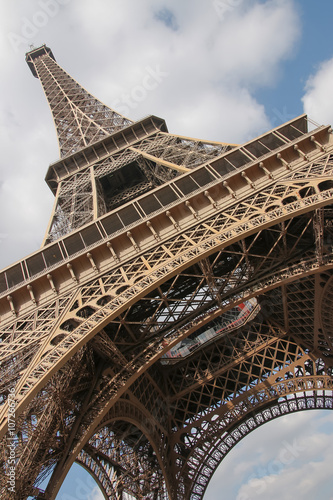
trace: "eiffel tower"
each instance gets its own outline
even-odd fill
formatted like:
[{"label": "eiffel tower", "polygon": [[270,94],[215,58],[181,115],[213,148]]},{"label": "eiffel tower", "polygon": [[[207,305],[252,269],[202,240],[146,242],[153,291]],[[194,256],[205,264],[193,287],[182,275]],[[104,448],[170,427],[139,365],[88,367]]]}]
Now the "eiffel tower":
[{"label": "eiffel tower", "polygon": [[60,160],[50,165],[45,178],[56,199],[42,248],[0,272],[1,361],[1,480],[1,499],[54,499],[73,462],[79,463],[94,477],[106,499],[202,499],[211,476],[229,451],[249,432],[282,415],[308,409],[332,409],[333,273],[333,139],[331,126],[313,126],[304,114],[242,145],[198,140],[169,133],[164,120],[153,115],[134,122],[109,108],[88,93],[57,64],[51,50],[44,45],[27,53],[25,60],[42,85],[54,119],[60,150]]}]

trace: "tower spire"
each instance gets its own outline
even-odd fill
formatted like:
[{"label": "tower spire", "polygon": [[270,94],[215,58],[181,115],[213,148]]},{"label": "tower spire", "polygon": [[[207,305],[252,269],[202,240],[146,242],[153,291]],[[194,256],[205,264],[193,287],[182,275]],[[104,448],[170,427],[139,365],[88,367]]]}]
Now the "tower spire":
[{"label": "tower spire", "polygon": [[26,54],[26,60],[34,76],[40,79],[44,91],[52,113],[57,132],[61,158],[69,155],[129,125],[133,122],[105,105],[89,93],[58,65],[51,50],[45,44],[38,48],[34,48]]}]

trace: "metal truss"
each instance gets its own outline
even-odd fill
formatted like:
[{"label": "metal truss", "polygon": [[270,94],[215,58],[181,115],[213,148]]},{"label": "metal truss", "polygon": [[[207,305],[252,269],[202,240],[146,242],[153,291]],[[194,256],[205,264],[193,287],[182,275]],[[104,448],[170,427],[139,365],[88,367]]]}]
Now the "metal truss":
[{"label": "metal truss", "polygon": [[[134,144],[135,148],[126,148],[120,153],[97,162],[69,176],[59,184],[57,193],[55,210],[50,222],[50,228],[46,239],[47,243],[54,241],[89,222],[109,212],[113,209],[131,200],[176,177],[180,172],[175,169],[182,167],[183,171],[191,169],[231,149],[229,145],[211,145],[198,140],[186,139],[163,132],[158,132]],[[129,165],[137,170],[131,179],[130,171],[123,173],[122,169]],[[112,195],[106,192],[110,182],[118,183],[118,187],[113,189]],[[121,178],[123,175],[126,182]],[[96,197],[94,202],[94,192]]]},{"label": "metal truss", "polygon": [[[0,273],[1,365],[0,418],[0,490],[3,499],[10,498],[6,485],[8,469],[8,394],[15,387],[16,413],[16,498],[54,499],[72,463],[77,461],[95,477],[106,499],[201,499],[211,477],[226,453],[252,429],[279,415],[310,408],[332,408],[333,212],[333,141],[330,127],[318,127],[309,134],[305,115],[241,146],[212,143],[168,134],[164,121],[152,116],[134,124],[105,111],[56,64],[50,49],[44,46],[27,54],[28,64],[42,82],[55,117],[59,139],[67,156],[49,168],[46,180],[57,198],[43,248]],[[45,492],[39,486],[47,476],[49,480]],[[89,124],[78,112],[88,113]]]},{"label": "metal truss", "polygon": [[66,156],[79,150],[103,137],[127,126],[132,121],[115,112],[96,99],[84,89],[57,64],[50,49],[45,45],[28,53],[26,59],[35,76],[40,79],[43,88],[52,113],[57,132],[61,156]]},{"label": "metal truss", "polygon": [[[190,499],[197,500],[203,498],[208,483],[216,469],[226,455],[237,443],[251,432],[265,423],[277,418],[288,414],[311,409],[333,409],[333,403],[332,391],[322,391],[323,394],[318,396],[316,392],[306,391],[297,395],[291,395],[288,397],[282,397],[267,408],[262,409],[242,420],[241,423],[219,438],[210,449],[202,447],[202,449],[209,457],[202,466],[202,460],[200,460],[200,470],[196,473],[195,484],[192,490]],[[303,386],[307,387],[306,379]]]}]

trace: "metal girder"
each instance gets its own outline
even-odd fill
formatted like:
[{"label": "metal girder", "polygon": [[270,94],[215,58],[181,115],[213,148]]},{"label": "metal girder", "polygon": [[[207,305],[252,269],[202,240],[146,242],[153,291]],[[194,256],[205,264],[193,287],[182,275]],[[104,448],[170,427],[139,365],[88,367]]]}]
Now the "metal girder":
[{"label": "metal girder", "polygon": [[[240,147],[168,134],[164,121],[152,116],[134,124],[97,101],[58,66],[50,49],[44,46],[29,53],[26,58],[34,74],[40,78],[53,114],[63,158],[49,169],[47,181],[57,196],[43,248],[0,273],[1,361],[0,435],[1,496],[9,499],[5,481],[8,468],[6,440],[9,390],[15,387],[16,415],[17,499],[29,497],[54,499],[72,463],[77,460],[95,477],[106,498],[201,499],[211,476],[227,452],[250,430],[278,415],[311,407],[332,408],[333,198],[333,142],[330,127],[319,127],[308,134],[306,116],[299,117]],[[45,493],[39,487],[45,477],[50,477]]]}]

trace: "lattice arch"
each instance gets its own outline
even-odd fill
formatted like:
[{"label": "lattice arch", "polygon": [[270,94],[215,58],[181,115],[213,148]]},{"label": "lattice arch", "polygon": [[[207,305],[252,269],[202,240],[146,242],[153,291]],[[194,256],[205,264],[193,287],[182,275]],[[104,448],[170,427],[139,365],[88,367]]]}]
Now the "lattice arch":
[{"label": "lattice arch", "polygon": [[95,479],[107,500],[122,499],[122,495],[126,493],[126,499],[144,498],[158,500],[168,500],[166,480],[167,476],[159,447],[161,439],[158,422],[143,408],[125,399],[120,399],[109,412],[77,457],[76,462],[83,466],[91,475]]},{"label": "lattice arch", "polygon": [[[231,416],[231,429],[222,429],[212,442],[202,439],[205,443],[195,449],[195,452],[204,453],[208,458],[201,463],[197,464],[197,474],[193,482],[191,490],[184,498],[188,498],[191,500],[202,500],[209,483],[218,467],[226,456],[234,447],[238,443],[251,432],[266,423],[279,417],[289,414],[312,409],[333,409],[333,387],[331,377],[319,377],[315,380],[310,377],[304,377],[301,384],[310,390],[296,391],[282,396],[276,400],[273,396],[268,406],[266,402],[260,407],[253,411],[253,408],[244,406],[240,411],[242,415],[235,427],[235,419]],[[296,378],[288,381],[288,382],[299,386],[300,380]],[[320,393],[315,394],[319,389]],[[314,389],[311,391],[310,386]]]},{"label": "lattice arch", "polygon": [[[254,412],[250,411],[242,417],[237,426],[218,437],[211,444],[210,449],[207,453],[207,461],[199,465],[197,477],[189,496],[190,500],[201,500],[214,474],[224,458],[241,440],[264,424],[285,415],[307,410],[314,410],[333,409],[333,394],[332,389],[323,388],[320,395],[306,391],[301,391],[283,396],[277,400],[272,401],[270,405],[259,408]],[[105,499],[110,500],[121,498],[121,492],[117,491],[116,482],[116,475],[110,463],[98,457],[98,451],[94,457],[83,449],[75,461],[88,472],[98,485]],[[167,499],[167,493],[160,490],[158,499]],[[127,498],[136,498],[127,491]],[[291,382],[299,384],[298,378]],[[316,385],[321,385],[319,378]],[[306,385],[310,380],[303,380]],[[324,379],[320,379],[325,386]]]}]

